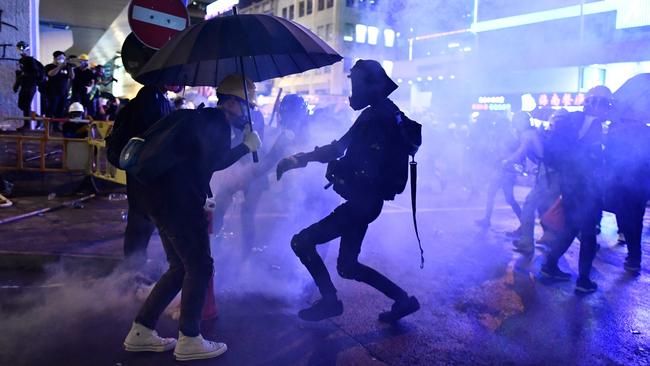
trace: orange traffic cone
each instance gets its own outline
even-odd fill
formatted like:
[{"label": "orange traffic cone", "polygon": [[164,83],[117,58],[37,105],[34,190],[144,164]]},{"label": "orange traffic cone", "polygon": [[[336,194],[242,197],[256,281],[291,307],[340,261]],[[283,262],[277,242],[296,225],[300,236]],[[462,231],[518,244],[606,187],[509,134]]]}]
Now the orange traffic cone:
[{"label": "orange traffic cone", "polygon": [[213,282],[214,277],[212,277],[208,285],[208,290],[205,302],[202,311],[202,320],[210,320],[218,317],[218,309],[215,296],[214,285],[214,280]]}]

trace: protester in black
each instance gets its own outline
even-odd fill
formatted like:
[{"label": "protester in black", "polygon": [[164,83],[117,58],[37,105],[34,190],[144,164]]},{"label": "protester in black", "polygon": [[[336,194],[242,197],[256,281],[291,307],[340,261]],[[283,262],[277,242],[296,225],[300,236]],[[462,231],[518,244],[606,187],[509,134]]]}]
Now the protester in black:
[{"label": "protester in black", "polygon": [[640,121],[625,119],[617,119],[608,127],[607,140],[605,146],[605,161],[609,179],[606,194],[606,207],[615,213],[620,232],[624,235],[628,253],[624,266],[627,271],[635,273],[640,272],[642,255],[641,246],[643,223],[647,201],[650,196],[650,144],[650,127]]},{"label": "protester in black", "polygon": [[[150,238],[156,226],[148,217],[145,205],[142,201],[148,188],[127,173],[128,217],[124,240],[124,255],[131,266],[137,270],[143,270],[146,260],[146,252]],[[166,88],[148,85],[141,88],[136,97],[129,102],[129,106],[121,111],[124,122],[128,124],[129,138],[141,135],[156,122],[166,116],[172,111],[170,102],[166,96]]]},{"label": "protester in black", "polygon": [[[406,139],[402,132],[399,108],[387,97],[398,87],[387,75],[379,63],[373,60],[359,60],[351,70],[352,94],[349,105],[356,110],[365,109],[347,133],[339,140],[310,152],[294,155],[281,161],[277,169],[279,178],[286,170],[305,166],[310,161],[328,163],[328,177],[334,188],[346,201],[325,218],[295,235],[291,242],[292,248],[314,279],[323,297],[313,305],[299,312],[299,317],[305,320],[316,321],[342,314],[343,306],[337,297],[335,288],[323,261],[316,251],[316,246],[341,237],[337,269],[341,277],[367,283],[395,301],[391,311],[380,314],[380,321],[395,321],[418,310],[419,304],[416,298],[408,295],[405,291],[380,273],[358,261],[362,242],[368,227],[381,213],[384,199],[393,199],[396,192],[392,192],[392,197],[388,197],[382,185],[383,170],[389,163],[390,156],[386,153],[395,139]],[[419,147],[420,140],[408,142]],[[403,163],[406,171],[409,158]]]},{"label": "protester in black", "polygon": [[[23,113],[24,118],[31,116],[31,104],[38,87],[45,80],[45,76],[42,64],[28,54],[29,46],[26,42],[20,41],[16,46],[21,56],[19,60],[19,70],[16,70],[16,79],[13,87],[13,91],[18,93],[18,107]],[[29,125],[29,121],[25,121],[21,129],[26,129]]]},{"label": "protester in black", "polygon": [[65,53],[61,51],[55,51],[53,54],[53,63],[46,65],[45,69],[48,79],[45,88],[45,95],[46,105],[45,116],[53,118],[63,118],[66,114],[67,101],[71,83],[74,78],[74,69],[72,65],[68,63]]},{"label": "protester in black", "polygon": [[[210,108],[188,111],[178,111],[173,113],[192,113],[200,122],[201,130],[189,130],[177,137],[172,150],[162,154],[172,154],[182,159],[148,186],[143,199],[147,214],[158,228],[169,264],[169,268],[156,284],[151,293],[141,308],[125,341],[127,351],[167,351],[175,347],[174,355],[180,360],[187,360],[216,357],[226,351],[226,344],[203,340],[200,330],[201,312],[205,301],[209,282],[213,272],[213,260],[211,256],[207,222],[203,206],[210,193],[209,181],[214,171],[225,169],[249,152],[258,150],[261,142],[258,135],[243,124],[248,106],[244,100],[231,95],[218,109]],[[159,317],[182,288],[179,341],[175,346],[175,340],[158,337],[154,330]],[[231,149],[231,125],[248,128],[241,144]],[[171,114],[166,118],[174,118],[176,114]]]},{"label": "protester in black", "polygon": [[79,67],[74,69],[74,78],[72,84],[72,102],[79,102],[83,105],[87,115],[94,116],[94,109],[92,104],[91,95],[92,90],[96,82],[96,74],[89,66],[89,57],[85,54],[79,55]]},{"label": "protester in black", "polygon": [[588,91],[585,100],[584,112],[574,112],[558,118],[547,145],[547,149],[549,165],[558,172],[563,209],[565,217],[565,227],[559,235],[547,257],[546,261],[541,270],[542,277],[557,280],[570,280],[571,275],[560,270],[557,263],[578,235],[580,239],[579,274],[576,284],[576,292],[589,293],[597,290],[597,284],[590,279],[591,266],[598,249],[596,238],[603,207],[603,135],[602,124],[607,118],[611,105],[611,91],[602,85]]}]

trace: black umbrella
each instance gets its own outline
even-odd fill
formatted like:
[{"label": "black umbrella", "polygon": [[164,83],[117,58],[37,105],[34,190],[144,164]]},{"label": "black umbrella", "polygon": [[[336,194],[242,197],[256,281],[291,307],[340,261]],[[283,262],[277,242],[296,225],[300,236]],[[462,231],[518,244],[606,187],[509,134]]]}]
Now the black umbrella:
[{"label": "black umbrella", "polygon": [[[283,18],[261,14],[237,14],[235,7],[234,15],[212,18],[188,28],[173,38],[151,58],[135,79],[143,84],[202,86],[217,86],[222,79],[231,74],[238,74],[257,82],[269,79],[295,74],[333,64],[341,60],[341,56],[324,41],[303,26]],[[247,93],[245,84],[243,90]]]},{"label": "black umbrella", "polygon": [[197,24],[188,28],[173,38],[149,60],[137,76],[136,80],[142,83],[160,85],[217,86],[222,79],[231,74],[245,75],[256,82],[303,72],[336,63],[343,58],[325,42],[303,26],[283,18],[261,14],[239,14],[230,16],[217,17]]},{"label": "black umbrella", "polygon": [[650,73],[641,73],[627,80],[613,95],[614,103],[614,107],[611,113],[611,119],[615,121],[622,120],[632,120],[645,123],[650,122]]}]

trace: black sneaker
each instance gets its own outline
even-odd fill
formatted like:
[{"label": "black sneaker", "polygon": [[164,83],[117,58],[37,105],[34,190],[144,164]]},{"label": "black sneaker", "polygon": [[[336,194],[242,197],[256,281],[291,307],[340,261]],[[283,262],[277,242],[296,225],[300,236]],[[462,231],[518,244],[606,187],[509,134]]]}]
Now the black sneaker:
[{"label": "black sneaker", "polygon": [[630,272],[637,273],[641,271],[640,261],[628,260],[630,259],[626,260],[624,264],[624,268],[625,270]]},{"label": "black sneaker", "polygon": [[341,301],[335,298],[323,298],[313,303],[313,305],[308,308],[300,310],[298,314],[299,318],[306,321],[318,321],[326,319],[332,317],[341,315],[343,312],[343,306]]},{"label": "black sneaker", "polygon": [[545,266],[543,266],[540,271],[540,274],[542,278],[559,281],[569,281],[571,278],[571,274],[562,271],[558,268],[557,267],[553,268]]},{"label": "black sneaker", "polygon": [[580,278],[576,281],[576,285],[575,292],[578,293],[585,294],[592,293],[596,291],[598,287],[596,283],[588,279],[584,279]]},{"label": "black sneaker", "polygon": [[388,323],[392,323],[397,321],[400,319],[417,311],[420,309],[420,305],[417,299],[413,296],[404,299],[396,301],[392,306],[390,311],[386,311],[379,314],[378,320],[382,322]]}]

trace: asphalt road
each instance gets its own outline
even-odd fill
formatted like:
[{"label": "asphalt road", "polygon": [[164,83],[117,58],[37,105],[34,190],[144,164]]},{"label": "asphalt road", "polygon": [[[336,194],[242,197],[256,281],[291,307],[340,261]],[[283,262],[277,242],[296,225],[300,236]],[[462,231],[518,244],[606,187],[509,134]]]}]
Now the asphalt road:
[{"label": "asphalt road", "polygon": [[[386,274],[419,299],[423,309],[393,326],[377,323],[377,313],[390,307],[390,301],[366,285],[341,279],[335,274],[337,242],[321,247],[346,310],[342,316],[317,323],[301,322],[295,312],[317,297],[306,273],[289,248],[290,236],[316,217],[316,213],[259,210],[257,245],[249,257],[240,262],[236,214],[227,220],[226,235],[213,243],[220,318],[203,324],[205,338],[227,342],[230,350],[218,359],[192,362],[197,365],[477,365],[507,364],[546,365],[650,365],[650,261],[646,253],[642,274],[633,277],[622,269],[626,248],[617,244],[614,217],[606,214],[593,276],[600,289],[589,296],[576,296],[573,282],[545,285],[536,278],[544,254],[540,249],[531,261],[513,252],[505,233],[517,227],[515,216],[499,202],[491,229],[479,230],[472,222],[482,216],[482,201],[461,202],[459,193],[440,194],[425,191],[420,198],[419,224],[426,254],[425,269],[419,269],[419,254],[412,227],[407,196],[386,205],[380,218],[369,228],[360,260]],[[52,265],[43,273],[0,270],[0,365],[176,365],[171,354],[130,354],[122,350],[121,344],[140,303],[128,275],[119,272],[103,277],[73,266]],[[575,243],[559,266],[576,276],[579,242]],[[178,323],[165,314],[158,325],[159,334],[175,337]],[[94,244],[86,237],[80,239],[69,233],[71,247],[82,241],[84,254],[92,254]],[[158,241],[152,243],[151,258],[161,257]],[[79,216],[79,211],[69,210],[69,214]],[[68,212],[58,212],[64,221]],[[649,249],[646,235],[643,248]]]}]

